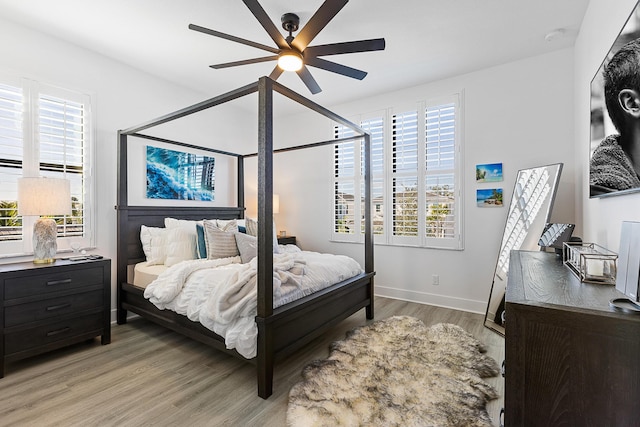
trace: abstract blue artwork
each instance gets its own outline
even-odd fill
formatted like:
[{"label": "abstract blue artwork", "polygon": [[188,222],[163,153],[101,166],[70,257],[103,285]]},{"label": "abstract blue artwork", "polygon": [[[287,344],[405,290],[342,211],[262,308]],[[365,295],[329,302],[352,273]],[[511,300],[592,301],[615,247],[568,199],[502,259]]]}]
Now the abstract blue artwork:
[{"label": "abstract blue artwork", "polygon": [[167,199],[209,201],[214,201],[215,179],[215,158],[211,157],[150,146],[147,146],[146,151],[147,168],[146,175],[146,197],[153,199]]}]

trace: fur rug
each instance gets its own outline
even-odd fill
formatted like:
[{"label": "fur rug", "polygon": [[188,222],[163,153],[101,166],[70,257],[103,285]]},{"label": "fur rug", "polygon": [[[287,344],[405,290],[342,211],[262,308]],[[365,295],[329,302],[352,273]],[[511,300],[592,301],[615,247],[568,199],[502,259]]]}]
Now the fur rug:
[{"label": "fur rug", "polygon": [[496,361],[485,355],[483,345],[458,325],[438,324],[428,328],[416,317],[396,316],[354,329],[348,333],[346,339],[332,344],[329,359],[312,362],[302,370],[303,381],[294,385],[290,392],[287,414],[287,426],[493,426],[486,409],[487,401],[498,397],[496,390],[480,378],[498,375],[499,369]]}]

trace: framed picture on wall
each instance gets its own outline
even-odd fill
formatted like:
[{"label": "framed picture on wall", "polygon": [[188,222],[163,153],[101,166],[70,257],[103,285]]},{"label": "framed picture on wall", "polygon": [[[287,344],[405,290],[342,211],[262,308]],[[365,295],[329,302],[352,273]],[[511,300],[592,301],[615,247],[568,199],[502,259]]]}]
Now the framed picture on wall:
[{"label": "framed picture on wall", "polygon": [[214,201],[215,179],[215,158],[196,154],[150,146],[146,146],[146,197],[152,199],[164,199],[210,201]]},{"label": "framed picture on wall", "polygon": [[502,163],[492,163],[488,164],[480,164],[476,165],[476,183],[491,182],[498,182],[503,181],[503,176]]},{"label": "framed picture on wall", "polygon": [[503,192],[502,188],[494,188],[492,189],[476,189],[476,202],[478,207],[503,207]]},{"label": "framed picture on wall", "polygon": [[638,2],[631,13],[591,82],[589,173],[590,198],[625,194],[640,191],[640,7]]}]

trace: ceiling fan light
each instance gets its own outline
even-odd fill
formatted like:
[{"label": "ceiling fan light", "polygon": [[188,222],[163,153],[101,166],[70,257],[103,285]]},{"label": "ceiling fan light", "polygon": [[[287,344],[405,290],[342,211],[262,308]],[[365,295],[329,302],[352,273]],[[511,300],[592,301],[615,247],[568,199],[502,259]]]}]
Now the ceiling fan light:
[{"label": "ceiling fan light", "polygon": [[301,69],[303,65],[302,56],[294,52],[287,52],[280,55],[278,59],[278,66],[285,71],[297,71]]}]

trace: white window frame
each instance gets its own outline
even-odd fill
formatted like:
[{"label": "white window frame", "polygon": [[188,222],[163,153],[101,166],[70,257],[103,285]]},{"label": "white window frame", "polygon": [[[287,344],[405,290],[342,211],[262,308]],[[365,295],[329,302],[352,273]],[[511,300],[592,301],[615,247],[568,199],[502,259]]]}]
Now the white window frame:
[{"label": "white window frame", "polygon": [[[463,169],[464,113],[464,91],[460,90],[454,94],[426,99],[420,102],[407,104],[364,115],[357,116],[351,121],[358,123],[377,117],[383,117],[384,125],[384,211],[384,234],[374,235],[374,243],[379,244],[457,250],[464,250],[463,229],[464,207],[463,189],[464,177]],[[453,236],[449,238],[426,237],[426,178],[429,173],[426,168],[426,108],[447,104],[454,104],[456,109],[455,128],[454,167],[452,171],[454,179],[454,188],[453,193],[455,210],[453,216],[456,230]],[[416,172],[418,197],[418,232],[416,236],[397,236],[393,234],[393,145],[393,115],[417,111],[418,123],[418,167]],[[334,219],[331,221],[331,240],[337,242],[364,242],[364,236],[361,226],[356,226],[354,234],[335,233]],[[361,176],[360,162],[356,161],[353,180],[356,201],[361,198],[360,180],[356,178]],[[355,159],[360,159],[360,143],[354,142]],[[361,218],[360,203],[354,204],[356,219]],[[335,219],[335,201],[332,206],[333,214],[331,218]],[[332,183],[332,194],[336,180],[333,176]],[[332,124],[332,135],[334,135],[336,125]],[[334,173],[335,164],[332,164],[332,177]]]},{"label": "white window frame", "polygon": [[[95,201],[94,154],[95,128],[93,124],[93,96],[28,79],[0,74],[0,81],[5,84],[23,89],[23,116],[22,120],[23,142],[22,176],[27,177],[41,176],[39,153],[40,142],[39,125],[39,96],[44,95],[82,104],[84,108],[83,123],[85,128],[83,150],[83,236],[61,237],[57,239],[59,251],[69,250],[72,242],[83,248],[95,248]],[[32,239],[33,225],[37,218],[33,216],[25,216],[22,220],[22,240],[4,241],[0,243],[0,258],[20,256],[24,256],[33,253]]]}]

